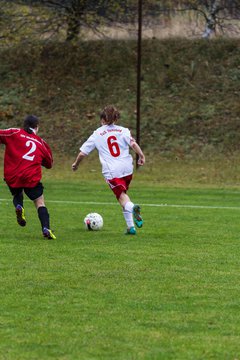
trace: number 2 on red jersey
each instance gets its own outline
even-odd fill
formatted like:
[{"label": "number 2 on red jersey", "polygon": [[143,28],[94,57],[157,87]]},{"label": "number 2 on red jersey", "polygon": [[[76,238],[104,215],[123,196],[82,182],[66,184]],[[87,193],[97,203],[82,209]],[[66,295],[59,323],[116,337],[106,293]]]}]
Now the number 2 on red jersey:
[{"label": "number 2 on red jersey", "polygon": [[21,157],[26,160],[33,161],[35,156],[36,155],[31,155],[31,156],[29,155],[35,152],[37,146],[36,146],[35,142],[34,142],[30,140],[26,142],[26,147],[31,147],[29,151]]},{"label": "number 2 on red jersey", "polygon": [[118,139],[114,136],[109,136],[107,140],[107,142],[110,153],[113,157],[118,157],[120,154],[120,149],[118,144],[116,140]]}]

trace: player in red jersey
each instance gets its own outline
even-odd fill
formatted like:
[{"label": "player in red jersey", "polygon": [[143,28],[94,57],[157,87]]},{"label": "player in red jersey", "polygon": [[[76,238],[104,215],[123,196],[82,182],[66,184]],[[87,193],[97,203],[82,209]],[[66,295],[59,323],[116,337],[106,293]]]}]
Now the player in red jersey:
[{"label": "player in red jersey", "polygon": [[5,144],[4,169],[4,178],[13,196],[13,203],[16,211],[17,221],[20,226],[25,226],[26,222],[23,204],[24,197],[24,193],[34,202],[42,228],[43,236],[49,239],[56,239],[56,237],[50,229],[49,213],[45,205],[43,193],[43,186],[41,182],[42,174],[41,165],[49,169],[52,167],[53,161],[51,150],[48,144],[42,139],[37,134],[39,127],[39,119],[33,115],[28,115],[24,121],[23,128],[0,129],[0,144]]},{"label": "player in red jersey", "polygon": [[145,157],[140,147],[132,137],[129,129],[118,125],[116,123],[120,117],[120,114],[114,106],[110,105],[104,108],[100,116],[101,126],[93,132],[93,133],[80,148],[80,152],[72,165],[72,170],[76,171],[81,161],[92,151],[96,148],[99,154],[99,158],[102,165],[102,173],[106,181],[114,193],[119,203],[122,207],[124,217],[126,222],[127,228],[126,235],[136,235],[136,230],[133,223],[140,229],[143,225],[143,220],[140,214],[140,206],[132,202],[127,194],[128,189],[132,179],[133,167],[133,161],[132,157],[129,153],[129,148],[131,148],[139,155],[138,163],[141,167],[145,162]]}]

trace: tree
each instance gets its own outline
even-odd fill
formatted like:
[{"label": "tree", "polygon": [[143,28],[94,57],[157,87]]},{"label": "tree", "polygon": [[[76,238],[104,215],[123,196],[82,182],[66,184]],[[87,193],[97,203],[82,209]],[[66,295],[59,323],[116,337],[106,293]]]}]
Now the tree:
[{"label": "tree", "polygon": [[123,22],[126,16],[129,21],[132,17],[136,18],[136,8],[134,0],[100,0],[97,2],[93,0],[22,0],[9,2],[4,0],[0,0],[5,18],[12,12],[11,20],[12,26],[8,25],[8,31],[5,31],[5,35],[10,33],[14,33],[17,29],[31,27],[33,31],[32,34],[37,33],[43,37],[47,38],[65,34],[66,41],[73,41],[79,38],[79,34],[83,28],[90,29],[95,32],[100,32],[99,25],[108,25],[114,22]]},{"label": "tree", "polygon": [[177,0],[175,1],[163,0],[159,6],[159,10],[165,13],[167,8],[170,13],[178,11],[193,11],[199,14],[204,19],[205,25],[202,35],[203,38],[208,38],[219,29],[223,32],[226,27],[230,25],[231,27],[231,22],[235,19],[240,20],[240,0]]},{"label": "tree", "polygon": [[[27,0],[11,0],[13,1],[0,0],[0,39],[9,39],[12,41],[20,39],[53,39],[70,41],[74,41],[78,39],[82,36],[82,30],[90,30],[94,33],[103,35],[101,29],[105,26],[124,26],[129,29],[128,25],[137,23],[138,1],[134,0]],[[170,16],[176,12],[193,11],[200,15],[205,23],[205,27],[202,32],[203,37],[208,38],[218,30],[224,31],[226,27],[233,26],[232,20],[240,20],[240,0],[144,0],[143,5],[143,22],[147,27],[155,20],[159,22],[159,15]]]},{"label": "tree", "polygon": [[233,20],[234,18],[239,19],[240,17],[240,4],[239,0],[203,0],[201,1],[190,1],[190,8],[199,13],[204,17],[205,21],[205,28],[202,35],[203,38],[208,38],[219,29],[224,33],[224,29],[227,25],[229,20]]}]

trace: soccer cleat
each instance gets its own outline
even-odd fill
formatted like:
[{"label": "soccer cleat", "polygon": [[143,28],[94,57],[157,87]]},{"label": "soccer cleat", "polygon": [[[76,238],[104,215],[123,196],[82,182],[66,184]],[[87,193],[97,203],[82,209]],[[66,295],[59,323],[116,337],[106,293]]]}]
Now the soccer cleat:
[{"label": "soccer cleat", "polygon": [[136,231],[134,227],[131,227],[127,229],[125,235],[136,235]]},{"label": "soccer cleat", "polygon": [[56,237],[51,230],[47,228],[43,228],[43,236],[46,238],[55,240],[56,238]]},{"label": "soccer cleat", "polygon": [[133,209],[133,213],[134,221],[137,227],[140,228],[143,226],[143,220],[140,214],[140,206],[138,205],[134,205]]},{"label": "soccer cleat", "polygon": [[16,210],[16,215],[18,224],[23,227],[24,226],[26,225],[26,220],[25,216],[24,209],[21,205],[18,204],[16,207],[15,212]]}]

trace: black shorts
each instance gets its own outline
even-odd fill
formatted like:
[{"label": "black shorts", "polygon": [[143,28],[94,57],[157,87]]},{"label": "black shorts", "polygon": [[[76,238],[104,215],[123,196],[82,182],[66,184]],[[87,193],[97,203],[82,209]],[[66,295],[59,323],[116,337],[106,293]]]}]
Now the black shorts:
[{"label": "black shorts", "polygon": [[38,198],[43,195],[43,190],[44,188],[41,182],[39,182],[35,187],[31,188],[27,187],[15,188],[9,186],[9,188],[13,196],[20,194],[23,190],[24,191],[26,195],[27,195],[29,199],[33,201],[37,199]]}]

